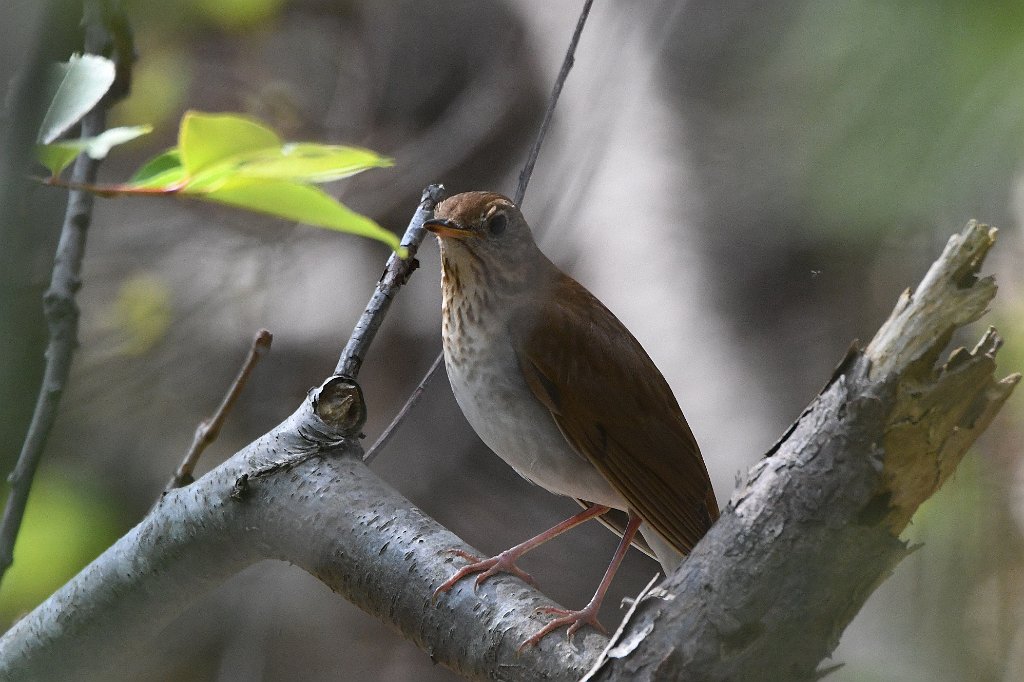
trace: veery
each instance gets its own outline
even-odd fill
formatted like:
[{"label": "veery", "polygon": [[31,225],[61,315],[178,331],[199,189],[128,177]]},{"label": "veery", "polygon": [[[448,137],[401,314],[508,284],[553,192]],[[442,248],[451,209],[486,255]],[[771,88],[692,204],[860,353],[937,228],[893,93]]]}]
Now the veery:
[{"label": "veery", "polygon": [[522,645],[536,644],[549,632],[567,624],[569,637],[584,623],[601,628],[596,617],[605,593],[630,543],[651,550],[666,571],[672,571],[718,517],[718,506],[700,450],[666,380],[634,336],[595,296],[560,270],[540,251],[520,210],[505,196],[486,192],[469,192],[445,199],[425,226],[439,238],[442,266],[444,357],[453,392],[469,423],[485,443],[523,477],[552,492],[577,499],[586,510],[539,535],[487,560],[457,551],[471,562],[438,588],[434,596],[447,591],[468,574],[479,573],[476,584],[501,571],[532,581],[515,560],[540,544],[585,521],[617,508],[628,514],[621,541],[592,600],[579,611],[545,610],[558,616]]}]

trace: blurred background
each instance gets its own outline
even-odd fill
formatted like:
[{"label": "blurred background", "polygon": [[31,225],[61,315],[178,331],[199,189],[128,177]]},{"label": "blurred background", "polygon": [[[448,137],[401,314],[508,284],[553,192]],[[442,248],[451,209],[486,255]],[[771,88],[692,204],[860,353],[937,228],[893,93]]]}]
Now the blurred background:
[{"label": "blurred background", "polygon": [[[951,234],[972,217],[1002,228],[986,270],[998,276],[1000,292],[991,312],[959,342],[971,346],[986,324],[995,324],[1005,336],[1000,375],[1024,368],[1024,174],[1024,4],[992,0],[814,1],[689,0],[618,3],[597,1],[523,208],[548,254],[595,292],[636,334],[670,380],[704,451],[720,501],[817,392],[854,338],[869,340],[904,288],[915,284]],[[225,209],[166,199],[98,200],[84,267],[81,342],[62,412],[34,487],[14,565],[0,591],[0,619],[5,625],[37,603],[145,515],[188,446],[196,423],[213,411],[258,327],[272,330],[275,344],[203,465],[210,468],[287,415],[331,369],[382,268],[387,249],[377,243]],[[107,182],[124,179],[144,160],[174,143],[177,121],[185,109],[244,112],[259,117],[290,139],[363,145],[394,157],[397,163],[330,188],[343,201],[401,233],[425,184],[511,192],[582,3],[521,1],[138,0],[128,3],[139,55],[131,98],[117,107],[112,124],[154,124],[157,132],[114,153],[100,173]],[[1017,680],[1024,677],[1024,461],[1020,457],[1024,402],[1016,396],[943,490],[920,510],[905,537],[923,545],[883,584],[843,637],[833,661],[845,664],[831,680]],[[295,567],[269,562],[251,567],[193,605],[124,677],[163,680],[453,680],[455,676]],[[486,553],[496,553],[574,512],[574,504],[526,484],[484,447],[465,422],[441,377],[373,468],[427,512]],[[12,468],[38,388],[45,334],[41,311],[65,194],[23,180],[23,168],[4,170],[0,360],[0,470]],[[421,268],[397,300],[360,377],[370,406],[369,440],[386,425],[440,349],[438,250],[428,242],[420,253]],[[63,2],[49,21],[37,0],[0,2],[0,83],[7,84],[43,56],[63,59],[74,49],[75,3]],[[523,562],[552,597],[569,606],[586,603],[616,544],[596,523],[539,549]],[[617,625],[620,597],[636,593],[658,566],[632,552],[606,603],[604,624]],[[18,132],[7,118],[5,144]]]}]

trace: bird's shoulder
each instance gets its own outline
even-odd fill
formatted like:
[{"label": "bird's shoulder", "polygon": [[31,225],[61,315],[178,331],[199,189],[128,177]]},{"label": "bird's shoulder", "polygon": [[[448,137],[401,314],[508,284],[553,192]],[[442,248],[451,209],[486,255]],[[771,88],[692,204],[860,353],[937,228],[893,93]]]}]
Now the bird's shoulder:
[{"label": "bird's shoulder", "polygon": [[[679,410],[674,395],[664,378],[641,344],[623,323],[595,296],[581,284],[564,273],[557,273],[539,295],[523,302],[513,319],[513,334],[524,355],[544,371],[550,380],[571,387],[593,383],[628,387],[635,399],[666,403]],[[615,391],[587,396],[587,404],[605,408],[605,412],[618,412],[621,402]]]}]

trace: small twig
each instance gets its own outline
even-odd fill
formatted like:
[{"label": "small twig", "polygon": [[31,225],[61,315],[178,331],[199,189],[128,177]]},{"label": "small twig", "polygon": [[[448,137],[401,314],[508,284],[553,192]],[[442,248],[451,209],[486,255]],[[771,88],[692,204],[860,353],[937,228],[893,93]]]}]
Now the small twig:
[{"label": "small twig", "polygon": [[623,605],[628,604],[628,609],[617,630],[610,638],[603,650],[588,672],[578,682],[590,682],[608,659],[612,649],[618,646],[629,623],[640,604],[651,595],[656,583],[661,577],[661,573],[656,573],[643,589],[639,592],[635,598],[623,600]]},{"label": "small twig", "polygon": [[334,375],[356,378],[361,367],[365,353],[371,344],[398,289],[405,284],[418,265],[415,255],[426,233],[423,223],[433,215],[434,207],[443,199],[444,189],[442,185],[429,185],[422,193],[420,203],[409,224],[401,242],[402,246],[407,249],[408,257],[403,259],[392,253],[380,278],[374,292],[341,355]]},{"label": "small twig", "polygon": [[[551,122],[562,88],[574,63],[576,49],[594,0],[586,0],[583,7],[560,70],[553,87],[537,137],[519,177],[513,200],[516,205],[521,207],[532,173]],[[426,387],[442,365],[443,351],[435,359],[402,408],[364,457],[364,461],[370,462],[388,442],[410,411],[418,402],[422,396]]]},{"label": "small twig", "polygon": [[574,64],[576,49],[594,0],[586,0],[571,39],[558,75],[555,81],[537,137],[519,177],[518,184],[512,201],[521,208],[523,203],[525,193],[542,146],[553,117],[554,111],[564,84]]},{"label": "small twig", "polygon": [[427,386],[443,362],[443,351],[435,359],[422,380],[390,423],[364,455],[363,460],[367,464],[372,461],[389,442],[399,426],[404,420],[407,414],[420,400]]},{"label": "small twig", "polygon": [[273,338],[271,333],[264,328],[256,333],[247,356],[238,373],[212,417],[201,422],[196,430],[190,448],[173,476],[165,486],[164,494],[172,490],[194,482],[193,472],[203,451],[217,439],[229,413],[235,404],[259,360],[270,350]]},{"label": "small twig", "polygon": [[[26,437],[14,469],[8,478],[11,488],[0,524],[0,580],[13,562],[13,550],[23,517],[32,481],[56,418],[60,400],[66,386],[77,338],[79,311],[76,301],[87,233],[92,217],[93,195],[73,190],[69,197],[57,249],[50,284],[44,296],[44,312],[49,331],[43,380]],[[102,55],[112,43],[116,46],[110,57],[120,65],[118,73],[127,79],[133,54],[121,52],[125,45],[131,45],[130,36],[112,37],[108,21],[114,10],[102,3],[90,2],[85,5],[85,52]],[[119,94],[126,92],[127,84],[115,82],[107,96],[81,120],[80,137],[96,136],[106,129],[106,110]],[[91,185],[96,179],[99,163],[82,153],[77,159],[72,172],[72,182]]]},{"label": "small twig", "polygon": [[[444,187],[440,185],[429,185],[422,193],[420,202],[400,243],[408,251],[405,260],[392,252],[370,300],[356,324],[348,342],[342,352],[334,372],[334,377],[344,377],[355,381],[366,353],[380,327],[394,297],[418,266],[415,255],[426,233],[423,223],[433,215],[434,208],[444,197]],[[245,474],[237,480],[231,497],[242,500],[251,481],[297,465],[317,455],[318,451],[298,453],[288,458],[272,462]],[[365,417],[365,411],[356,428],[360,428]]]},{"label": "small twig", "polygon": [[[342,377],[351,380],[358,392],[358,385],[355,381],[366,353],[377,333],[396,293],[406,282],[419,265],[415,255],[426,233],[423,223],[433,216],[434,207],[443,199],[444,186],[433,184],[424,189],[418,206],[400,243],[407,251],[407,258],[400,258],[396,253],[392,253],[370,299],[341,354],[334,372],[334,378]],[[252,481],[295,466],[319,454],[319,450],[296,452],[283,459],[277,460],[248,472],[238,479],[232,494],[233,498],[240,500],[245,496],[248,486]],[[365,420],[365,407],[360,394],[359,401],[361,415],[355,428],[357,434]],[[340,418],[351,416],[345,409]],[[326,415],[317,413],[323,419]],[[329,379],[325,386],[334,380]]]}]

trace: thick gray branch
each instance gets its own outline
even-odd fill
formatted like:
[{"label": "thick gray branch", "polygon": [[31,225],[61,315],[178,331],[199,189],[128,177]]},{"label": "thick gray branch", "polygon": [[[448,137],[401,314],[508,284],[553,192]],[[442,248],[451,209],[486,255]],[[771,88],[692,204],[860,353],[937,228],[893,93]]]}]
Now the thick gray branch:
[{"label": "thick gray branch", "polygon": [[868,597],[909,551],[898,536],[919,504],[936,491],[1019,382],[1019,374],[996,381],[994,358],[1000,340],[990,329],[972,352],[957,348],[942,368],[934,365],[955,329],[981,316],[996,290],[991,278],[978,279],[977,273],[996,231],[972,222],[960,235],[955,235],[915,292],[903,294],[892,315],[863,354],[853,349],[827,386],[771,454],[752,469],[727,506],[721,518],[676,573],[636,610],[636,615],[592,679],[665,680],[814,680],[819,663],[833,651],[841,634]]},{"label": "thick gray branch", "polygon": [[364,466],[356,435],[364,416],[357,386],[335,377],[318,390],[288,420],[191,485],[168,492],[149,516],[47,601],[16,624],[0,640],[0,680],[110,679],[113,673],[130,678],[132,651],[156,637],[167,624],[205,591],[249,564],[269,557],[289,561],[317,576],[335,591],[402,632],[442,664],[477,679],[579,679],[606,639],[594,633],[577,638],[578,651],[557,638],[519,654],[516,648],[539,627],[532,609],[552,602],[515,578],[496,577],[475,593],[469,580],[432,605],[432,590],[454,571],[449,547],[475,551],[414,506]]},{"label": "thick gray branch", "polygon": [[[753,468],[716,525],[674,575],[640,604],[595,678],[724,680],[811,679],[865,599],[908,551],[897,536],[914,508],[939,486],[1016,385],[1018,375],[997,382],[992,376],[998,337],[990,330],[973,351],[958,350],[938,369],[933,363],[954,328],[979,316],[995,292],[990,280],[974,276],[995,232],[973,223],[952,243],[915,293],[906,295],[867,351],[852,353],[772,454]],[[607,640],[592,632],[579,639],[577,651],[555,636],[519,655],[516,647],[537,628],[532,609],[549,601],[513,578],[496,577],[474,594],[470,580],[433,605],[432,590],[453,571],[447,548],[468,548],[365,468],[356,437],[366,413],[357,384],[342,377],[332,377],[285,422],[191,486],[168,493],[151,515],[41,606],[16,624],[0,641],[0,680],[108,679],[113,671],[130,676],[131,651],[147,642],[202,592],[251,562],[273,557],[296,563],[369,612],[394,626],[441,663],[475,679],[578,679]]]}]

